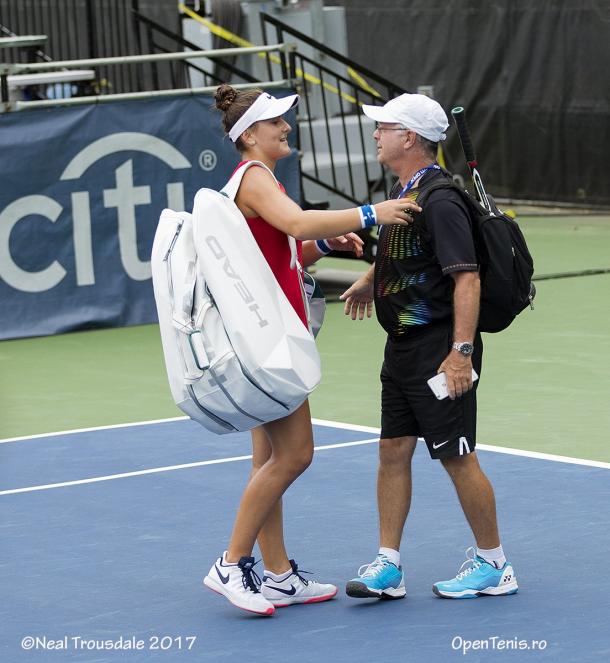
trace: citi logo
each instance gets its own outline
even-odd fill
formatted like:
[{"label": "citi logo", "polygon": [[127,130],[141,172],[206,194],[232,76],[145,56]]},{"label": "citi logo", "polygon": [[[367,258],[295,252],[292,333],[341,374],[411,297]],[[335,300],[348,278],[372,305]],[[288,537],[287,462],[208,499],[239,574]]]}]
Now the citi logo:
[{"label": "citi logo", "polygon": [[[11,255],[10,246],[11,233],[22,220],[30,216],[43,217],[35,223],[56,222],[63,215],[72,221],[72,238],[77,286],[90,286],[96,283],[92,237],[91,190],[77,190],[70,193],[70,205],[65,207],[52,197],[40,194],[24,196],[13,201],[0,211],[0,278],[17,290],[33,293],[47,291],[58,285],[67,275],[66,265],[60,263],[56,256],[50,255],[47,266],[36,271],[19,264],[19,257]],[[136,209],[151,204],[151,185],[134,185],[134,160],[129,158],[114,170],[114,186],[102,190],[103,206],[115,214],[118,222],[118,247],[123,268],[129,277],[137,282],[151,278],[150,261],[139,259],[137,247]],[[153,135],[136,132],[118,132],[95,140],[75,155],[62,172],[59,181],[77,181],[96,163],[107,156],[125,151],[135,151],[155,157],[174,170],[190,169],[191,165],[184,155],[171,144]],[[167,206],[173,209],[184,209],[184,184],[179,181],[166,183]]]},{"label": "citi logo", "polygon": [[250,311],[257,317],[259,327],[263,328],[269,324],[267,320],[262,317],[259,306],[243,280],[239,275],[234,268],[225,252],[222,248],[216,237],[209,235],[205,240],[211,250],[214,257],[221,262],[222,268],[227,277],[231,279],[236,290]]}]

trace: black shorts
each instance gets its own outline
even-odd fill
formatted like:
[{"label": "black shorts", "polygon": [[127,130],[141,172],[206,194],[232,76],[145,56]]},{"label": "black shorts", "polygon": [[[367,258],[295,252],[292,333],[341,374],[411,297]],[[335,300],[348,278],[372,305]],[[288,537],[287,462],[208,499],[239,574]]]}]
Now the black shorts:
[{"label": "black shorts", "polygon": [[[437,400],[426,381],[435,375],[440,365],[448,355],[453,341],[451,325],[436,325],[428,329],[419,330],[411,337],[399,340],[388,339],[385,349],[384,360],[381,372],[382,392],[382,423],[381,438],[394,438],[406,436],[419,436],[424,437],[431,457],[436,459],[464,455],[473,451],[476,444],[476,382],[471,390],[459,398]],[[474,344],[473,367],[477,374],[481,375],[482,345],[481,336],[477,334]]]}]

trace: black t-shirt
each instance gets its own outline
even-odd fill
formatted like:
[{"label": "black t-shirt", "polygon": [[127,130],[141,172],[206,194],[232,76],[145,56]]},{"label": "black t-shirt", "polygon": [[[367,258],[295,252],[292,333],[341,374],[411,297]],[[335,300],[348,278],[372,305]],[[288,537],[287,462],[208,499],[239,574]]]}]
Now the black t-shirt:
[{"label": "black t-shirt", "polygon": [[[440,189],[431,193],[426,203],[424,211],[414,223],[407,226],[381,226],[375,268],[375,306],[379,322],[388,334],[395,338],[404,337],[410,330],[421,329],[426,325],[452,320],[452,306],[453,285],[452,272],[465,271],[476,271],[478,267],[468,211],[458,193],[449,189]],[[418,185],[407,194],[408,199],[416,200],[419,192],[437,180],[448,176],[443,171],[433,170],[425,173]],[[391,192],[391,197],[397,197],[402,188],[398,182]]]}]

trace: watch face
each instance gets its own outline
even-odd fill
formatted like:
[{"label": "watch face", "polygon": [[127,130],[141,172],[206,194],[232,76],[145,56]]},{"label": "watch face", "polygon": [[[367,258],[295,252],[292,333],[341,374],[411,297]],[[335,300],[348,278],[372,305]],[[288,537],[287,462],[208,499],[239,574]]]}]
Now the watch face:
[{"label": "watch face", "polygon": [[472,356],[474,349],[473,344],[468,342],[462,342],[460,343],[454,342],[452,346],[454,350],[458,351],[461,354],[466,357]]}]

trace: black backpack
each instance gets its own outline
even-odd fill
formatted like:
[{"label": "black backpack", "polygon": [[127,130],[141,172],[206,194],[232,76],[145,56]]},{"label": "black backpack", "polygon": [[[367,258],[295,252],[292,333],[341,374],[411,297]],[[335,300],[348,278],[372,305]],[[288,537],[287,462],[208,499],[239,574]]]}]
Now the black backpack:
[{"label": "black backpack", "polygon": [[536,292],[532,279],[534,269],[533,260],[521,230],[516,221],[499,210],[490,197],[490,202],[493,212],[487,210],[467,192],[449,178],[424,188],[418,196],[417,203],[425,210],[424,204],[433,191],[444,188],[453,189],[459,194],[469,210],[475,245],[479,262],[479,270],[481,282],[481,294],[478,330],[485,332],[498,332],[507,328],[519,313],[521,313],[529,304],[533,310],[533,300]]}]

